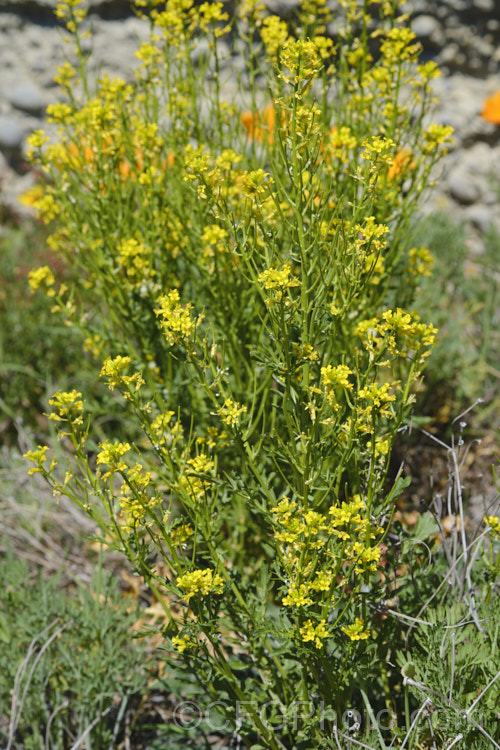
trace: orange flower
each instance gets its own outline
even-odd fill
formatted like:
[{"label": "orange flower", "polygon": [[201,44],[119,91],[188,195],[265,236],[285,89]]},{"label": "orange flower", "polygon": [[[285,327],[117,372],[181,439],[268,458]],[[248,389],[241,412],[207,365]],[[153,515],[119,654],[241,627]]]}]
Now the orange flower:
[{"label": "orange flower", "polygon": [[414,160],[412,160],[412,154],[410,150],[403,148],[397,152],[388,171],[387,176],[389,180],[393,180],[406,172],[415,168],[416,164]]},{"label": "orange flower", "polygon": [[500,125],[500,91],[497,91],[496,93],[486,99],[484,103],[483,108],[481,112],[481,116],[488,122],[492,123],[496,125]]},{"label": "orange flower", "polygon": [[[134,178],[137,176],[137,172],[141,171],[144,165],[144,155],[141,149],[136,149],[134,156],[135,162],[133,164],[130,160],[122,159],[119,164],[118,171],[122,179],[130,178]],[[166,171],[168,167],[172,167],[175,161],[175,154],[168,151],[166,159],[160,162],[160,168],[164,171]]]},{"label": "orange flower", "polygon": [[250,111],[246,111],[241,114],[241,120],[245,129],[250,137],[261,143],[266,142],[271,145],[275,139],[273,134],[276,116],[276,112],[273,105],[269,105],[262,110],[262,112],[254,113]]}]

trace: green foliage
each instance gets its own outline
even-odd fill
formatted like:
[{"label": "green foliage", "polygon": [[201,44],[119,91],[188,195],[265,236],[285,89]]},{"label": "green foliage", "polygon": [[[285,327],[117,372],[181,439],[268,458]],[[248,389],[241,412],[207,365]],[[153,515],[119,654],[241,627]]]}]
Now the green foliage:
[{"label": "green foliage", "polygon": [[45,249],[47,232],[35,223],[26,222],[19,226],[7,225],[3,228],[0,238],[0,413],[6,422],[22,424],[32,429],[40,426],[37,421],[45,407],[47,391],[52,392],[54,386],[67,387],[74,376],[77,360],[81,375],[81,342],[76,334],[50,313],[54,302],[49,298],[41,295],[31,295],[27,279],[28,273],[34,262],[46,261],[50,258],[60,282],[65,276],[64,265]]},{"label": "green foliage", "polygon": [[500,610],[497,597],[490,604],[481,606],[478,610],[477,615],[481,631],[471,617],[470,610],[465,604],[432,607],[427,614],[429,626],[419,628],[415,635],[413,647],[403,669],[403,674],[413,673],[407,684],[417,706],[422,704],[422,698],[430,698],[430,721],[421,723],[415,733],[414,741],[428,743],[433,739],[439,746],[452,736],[461,734],[463,747],[478,749],[494,747],[492,741],[500,742],[500,701],[500,659],[498,638],[499,634]]},{"label": "green foliage", "polygon": [[41,574],[31,575],[26,561],[16,559],[8,551],[0,569],[0,712],[3,720],[0,731],[3,740],[12,742],[9,747],[30,750],[42,750],[48,746],[56,750],[63,750],[73,746],[76,739],[86,733],[88,747],[107,748],[120,735],[124,711],[131,698],[145,689],[147,679],[145,649],[130,639],[130,629],[138,614],[127,610],[127,605],[108,574],[97,572],[90,585],[77,584],[76,590],[70,592],[61,588],[60,574],[44,580]]},{"label": "green foliage", "polygon": [[500,373],[499,346],[496,319],[499,295],[497,272],[500,238],[492,227],[486,238],[484,254],[470,258],[465,239],[464,227],[445,215],[436,214],[428,217],[421,223],[414,237],[415,244],[426,246],[434,255],[437,272],[422,281],[415,303],[415,308],[426,320],[429,314],[441,333],[426,375],[427,388],[424,407],[429,414],[435,413],[440,404],[446,404],[453,409],[460,409],[482,397],[486,405],[479,413],[479,418],[494,420],[498,404],[496,395]]}]

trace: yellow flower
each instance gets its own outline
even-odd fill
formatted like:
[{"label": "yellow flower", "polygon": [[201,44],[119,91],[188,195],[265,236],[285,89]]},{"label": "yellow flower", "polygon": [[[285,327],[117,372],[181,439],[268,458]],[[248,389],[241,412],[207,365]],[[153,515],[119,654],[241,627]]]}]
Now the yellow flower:
[{"label": "yellow flower", "polygon": [[288,38],[288,29],[287,24],[276,15],[270,15],[264,20],[261,31],[261,35],[266,51],[267,57],[276,63],[278,52],[283,46]]},{"label": "yellow flower", "polygon": [[201,316],[197,321],[192,317],[191,312],[193,308],[190,302],[186,306],[179,305],[179,292],[175,289],[158,298],[158,308],[154,310],[157,316],[160,317],[160,324],[168,343],[171,345],[177,344],[190,336],[195,330],[197,323],[201,322]]},{"label": "yellow flower", "polygon": [[256,200],[263,200],[270,188],[274,180],[261,168],[249,172],[243,172],[241,176],[241,186],[243,194],[248,198]]},{"label": "yellow flower", "polygon": [[111,390],[115,388],[123,382],[123,374],[128,368],[131,362],[131,358],[128,356],[122,356],[120,355],[114,358],[108,357],[104,363],[100,373],[100,377],[107,377],[109,389]]},{"label": "yellow flower", "polygon": [[301,627],[299,631],[303,642],[308,642],[313,641],[317,649],[321,649],[323,645],[323,640],[328,637],[329,633],[326,627],[326,620],[323,619],[315,625],[312,620],[308,619]]},{"label": "yellow flower", "polygon": [[125,472],[127,468],[127,464],[121,460],[124,454],[131,449],[130,443],[122,443],[118,442],[112,443],[105,441],[104,443],[100,443],[99,446],[100,451],[97,456],[97,465],[101,465],[101,464],[109,466],[109,470],[102,476],[104,481],[116,472]]},{"label": "yellow flower", "polygon": [[216,26],[216,24],[228,20],[229,16],[227,12],[223,12],[223,2],[204,2],[199,9],[199,24],[202,31],[207,32],[210,25],[214,28],[214,33],[217,38],[230,31],[230,26]]},{"label": "yellow flower", "polygon": [[492,534],[496,537],[500,538],[500,518],[493,516],[485,516],[483,520],[490,527]]},{"label": "yellow flower", "polygon": [[49,405],[54,407],[55,411],[49,415],[49,419],[56,421],[67,421],[75,425],[83,424],[82,411],[83,413],[83,407],[82,394],[74,389],[70,392],[57,392],[49,401]]},{"label": "yellow flower", "polygon": [[194,533],[193,527],[189,524],[182,524],[173,529],[170,536],[172,544],[175,546],[180,546],[184,544]]},{"label": "yellow flower", "polygon": [[[48,446],[41,446],[39,445],[36,450],[31,450],[22,456],[37,465],[30,468],[28,472],[29,475],[40,473],[45,474],[46,470],[43,466],[46,460],[46,454],[48,450]],[[54,458],[51,463],[48,471],[51,472],[57,464]]]},{"label": "yellow flower", "polygon": [[[310,79],[316,76],[319,72],[322,66],[322,61],[315,43],[310,40],[292,40],[288,39],[282,46],[280,57],[282,65],[289,69],[292,74],[291,80],[295,83],[305,79]],[[289,77],[282,73],[282,77],[285,82],[289,82]]]},{"label": "yellow flower", "polygon": [[247,407],[236,402],[229,398],[224,401],[224,406],[219,408],[217,412],[225,424],[231,427],[236,427],[240,420],[240,415],[247,412]]},{"label": "yellow flower", "polygon": [[174,412],[169,410],[156,416],[150,426],[153,437],[157,448],[161,447],[169,449],[176,445],[183,437],[183,430],[182,426],[179,422],[171,423],[171,421],[174,416]]},{"label": "yellow flower", "polygon": [[438,146],[449,144],[452,140],[452,135],[454,131],[453,127],[445,125],[435,124],[431,124],[426,131],[422,133],[425,142],[424,149],[425,153],[431,153],[436,150]]},{"label": "yellow flower", "polygon": [[409,249],[408,254],[410,266],[410,272],[415,276],[422,276],[426,277],[431,276],[432,269],[435,263],[435,258],[427,248],[423,247],[414,248]]},{"label": "yellow flower", "polygon": [[331,390],[341,389],[352,390],[353,385],[348,379],[352,372],[346,365],[339,365],[335,366],[330,365],[321,368],[321,381],[328,393]]},{"label": "yellow flower", "polygon": [[44,188],[42,184],[37,184],[30,188],[20,195],[18,199],[21,204],[25,206],[34,206],[43,196],[44,192]]},{"label": "yellow flower", "polygon": [[292,583],[289,588],[287,593],[282,602],[286,606],[292,606],[296,607],[305,606],[314,602],[308,594],[307,586],[303,583],[299,585]]},{"label": "yellow flower", "polygon": [[294,287],[300,286],[299,280],[291,276],[291,264],[286,262],[281,269],[274,268],[265,270],[259,274],[258,281],[263,284],[263,285],[266,290],[273,289],[278,289],[283,290]]},{"label": "yellow flower", "polygon": [[32,293],[41,288],[44,288],[48,296],[55,296],[55,290],[52,288],[55,283],[55,278],[50,268],[46,265],[32,270],[28,273],[28,280]]},{"label": "yellow flower", "polygon": [[182,637],[176,636],[172,636],[172,643],[176,649],[179,653],[183,653],[187,649],[191,648],[196,645],[187,635],[180,636]]},{"label": "yellow flower", "polygon": [[207,595],[210,593],[218,594],[222,593],[223,581],[222,577],[210,569],[197,569],[178,577],[176,582],[177,586],[184,590],[183,597],[187,603],[193,596]]},{"label": "yellow flower", "polygon": [[370,631],[364,630],[364,623],[362,619],[356,618],[354,623],[346,627],[342,627],[341,629],[352,641],[369,639],[370,635]]},{"label": "yellow flower", "polygon": [[188,493],[193,500],[199,500],[203,498],[212,481],[211,475],[215,465],[214,460],[204,453],[201,453],[197,456],[187,460],[185,474],[180,477],[180,483]]}]

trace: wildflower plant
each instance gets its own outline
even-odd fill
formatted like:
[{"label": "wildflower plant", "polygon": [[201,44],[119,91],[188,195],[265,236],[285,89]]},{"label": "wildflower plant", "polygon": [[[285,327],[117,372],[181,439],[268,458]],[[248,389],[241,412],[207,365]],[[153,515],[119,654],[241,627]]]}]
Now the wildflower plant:
[{"label": "wildflower plant", "polygon": [[[81,41],[86,27],[81,5],[73,0],[60,6],[77,57],[58,72],[64,99],[48,111],[59,132],[54,143],[39,131],[30,138],[32,157],[48,175],[43,195],[35,201],[41,217],[53,227],[50,243],[77,271],[72,288],[55,288],[49,269],[33,270],[29,282],[52,296],[55,311],[86,334],[86,349],[135,426],[128,442],[110,438],[96,444],[81,392],[56,393],[50,403],[61,439],[71,447],[63,475],[42,445],[26,455],[59,495],[67,495],[96,519],[106,543],[127,555],[163,604],[168,659],[183,661],[204,687],[206,701],[225,698],[224,717],[249,747],[332,746],[333,713],[346,711],[358,683],[367,679],[363,659],[386,626],[376,618],[383,574],[382,550],[403,480],[388,476],[392,446],[412,407],[421,374],[435,341],[436,329],[411,312],[411,297],[431,265],[425,248],[411,248],[410,220],[452,132],[446,126],[424,126],[437,67],[417,61],[420,49],[394,2],[341,1],[340,31],[335,43],[325,33],[332,14],[322,0],[304,0],[296,18],[286,23],[258,2],[241,1],[230,19],[222,4],[168,0],[164,7],[139,3],[138,12],[151,20],[151,37],[137,52],[139,63],[133,83],[103,76],[93,82]],[[231,44],[243,46],[248,67],[241,77],[238,98],[225,99],[225,55]],[[325,715],[292,717],[291,706],[318,700]],[[388,684],[383,659],[371,679]],[[280,722],[262,716],[264,704],[279,713]]]}]

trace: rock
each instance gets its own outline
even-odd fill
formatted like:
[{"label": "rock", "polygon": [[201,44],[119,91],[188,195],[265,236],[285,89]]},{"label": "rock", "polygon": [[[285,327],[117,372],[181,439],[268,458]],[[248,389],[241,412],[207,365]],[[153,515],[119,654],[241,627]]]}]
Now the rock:
[{"label": "rock", "polygon": [[33,115],[41,115],[45,107],[45,102],[41,91],[34,83],[27,81],[16,84],[8,93],[7,98],[11,105],[15,108]]},{"label": "rock", "polygon": [[487,234],[492,222],[492,214],[491,209],[485,206],[479,204],[477,205],[470,206],[465,210],[465,215],[468,221],[484,235]]},{"label": "rock", "polygon": [[481,192],[477,184],[466,174],[456,174],[448,177],[448,189],[453,198],[459,203],[465,205],[473,204],[480,199]]},{"label": "rock", "polygon": [[0,14],[0,32],[4,31],[7,32],[16,31],[22,29],[23,23],[21,17],[15,13],[10,12]]},{"label": "rock", "polygon": [[278,15],[282,17],[288,16],[295,12],[299,5],[299,0],[267,0],[266,6],[271,14]]},{"label": "rock", "polygon": [[412,20],[411,25],[412,30],[420,41],[432,41],[437,44],[443,37],[441,29],[441,25],[437,19],[430,15],[419,15]]},{"label": "rock", "polygon": [[494,0],[474,0],[475,9],[485,12],[493,12],[495,9],[495,4]]},{"label": "rock", "polygon": [[20,119],[13,115],[0,116],[0,148],[6,151],[7,153],[19,150],[22,144],[24,138],[28,130],[28,128]]}]

